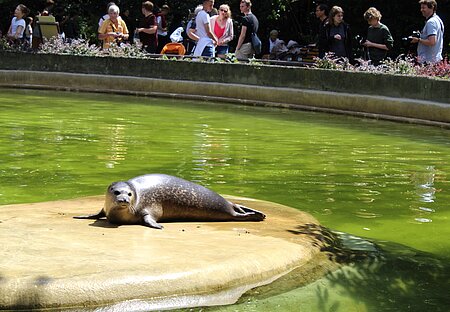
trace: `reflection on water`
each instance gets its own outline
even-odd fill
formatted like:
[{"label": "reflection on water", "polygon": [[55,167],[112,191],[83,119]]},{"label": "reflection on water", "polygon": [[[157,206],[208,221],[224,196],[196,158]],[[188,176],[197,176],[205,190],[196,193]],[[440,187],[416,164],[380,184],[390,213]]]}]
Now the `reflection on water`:
[{"label": "reflection on water", "polygon": [[227,183],[224,179],[224,175],[216,172],[219,170],[226,170],[226,167],[230,166],[230,137],[229,135],[230,129],[217,129],[207,124],[195,124],[194,136],[195,138],[194,145],[192,146],[193,164],[193,168],[194,172],[192,181],[199,183],[206,182],[205,185],[209,186],[211,184],[207,181],[212,178],[212,172],[215,171],[214,178],[214,183],[221,184]]},{"label": "reflection on water", "polygon": [[112,169],[118,164],[126,159],[127,149],[128,144],[130,144],[126,141],[125,132],[125,125],[121,124],[114,124],[108,129],[110,132],[110,147],[108,148],[108,152],[106,156],[105,163],[106,168]]},{"label": "reflection on water", "polygon": [[434,187],[434,181],[436,173],[434,166],[427,166],[423,172],[414,173],[412,177],[412,181],[415,186],[415,192],[418,196],[418,206],[411,208],[416,212],[414,220],[420,223],[427,223],[432,222],[432,214],[436,211],[433,209],[425,206],[431,205],[435,200],[435,196],[436,190]]},{"label": "reflection on water", "polygon": [[[147,173],[167,173],[197,182],[221,193],[239,195],[277,202],[310,212],[326,227],[378,241],[388,241],[430,253],[438,259],[450,257],[450,206],[450,131],[443,129],[314,113],[247,107],[116,96],[16,90],[0,90],[0,204],[45,201],[101,194],[111,182]],[[387,261],[369,277],[380,282],[373,282],[355,279],[345,284],[338,284],[344,277],[317,282],[327,286],[320,291],[284,293],[273,300],[281,300],[295,312],[303,298],[327,299],[326,289],[335,285],[347,296],[354,311],[367,311],[367,306],[358,310],[359,304],[355,298],[361,291],[399,302],[385,291],[397,292],[403,287],[408,289],[410,294],[430,293],[448,289],[448,284],[441,277],[431,278],[434,271],[421,262],[416,266],[407,263],[417,258],[408,252],[403,262]],[[440,308],[449,306],[441,297],[434,299],[427,295],[419,298],[437,303]],[[338,308],[329,296],[326,311]],[[420,273],[421,267],[432,272],[423,280]],[[393,266],[404,266],[398,269],[405,276],[398,276]],[[407,305],[405,296],[403,311],[414,311]],[[345,301],[341,295],[338,300],[341,310]],[[312,302],[306,308],[321,306]],[[399,281],[391,281],[389,274],[396,277]],[[359,282],[362,289],[353,290]],[[396,303],[385,303],[391,309]]]}]

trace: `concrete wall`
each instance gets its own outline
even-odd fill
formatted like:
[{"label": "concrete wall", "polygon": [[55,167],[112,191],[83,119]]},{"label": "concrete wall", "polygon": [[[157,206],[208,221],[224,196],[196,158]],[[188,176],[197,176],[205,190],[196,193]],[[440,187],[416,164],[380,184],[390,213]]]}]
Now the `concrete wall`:
[{"label": "concrete wall", "polygon": [[379,118],[402,119],[414,122],[432,123],[447,127],[450,122],[450,81],[417,77],[324,70],[307,68],[242,64],[206,63],[183,61],[167,61],[159,59],[142,59],[31,54],[0,52],[0,86],[15,86],[26,84],[31,87],[49,87],[103,92],[114,86],[121,86],[114,92],[121,93],[131,92],[135,94],[198,98],[204,98],[248,104],[277,106],[361,115]]}]

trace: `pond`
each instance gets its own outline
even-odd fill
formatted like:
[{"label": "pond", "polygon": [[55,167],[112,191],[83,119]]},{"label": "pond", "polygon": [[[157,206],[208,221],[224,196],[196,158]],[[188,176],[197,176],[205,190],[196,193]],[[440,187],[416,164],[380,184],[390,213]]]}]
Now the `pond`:
[{"label": "pond", "polygon": [[197,182],[220,193],[255,198],[280,203],[311,213],[326,227],[374,241],[383,253],[376,261],[356,263],[309,286],[285,289],[279,283],[274,289],[257,291],[244,296],[238,304],[228,307],[216,307],[211,309],[225,311],[360,311],[450,311],[450,264],[450,206],[450,131],[438,128],[328,114],[211,103],[112,95],[0,89],[0,205],[65,199],[102,194],[110,182],[127,179],[145,173],[166,173]]}]

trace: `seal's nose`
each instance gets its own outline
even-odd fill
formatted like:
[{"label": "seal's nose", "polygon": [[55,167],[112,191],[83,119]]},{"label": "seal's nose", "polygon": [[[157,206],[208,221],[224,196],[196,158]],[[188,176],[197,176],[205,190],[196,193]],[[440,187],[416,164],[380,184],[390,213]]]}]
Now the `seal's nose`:
[{"label": "seal's nose", "polygon": [[127,203],[127,205],[130,201],[129,198],[123,196],[119,196],[118,198],[117,196],[117,202],[120,203]]}]

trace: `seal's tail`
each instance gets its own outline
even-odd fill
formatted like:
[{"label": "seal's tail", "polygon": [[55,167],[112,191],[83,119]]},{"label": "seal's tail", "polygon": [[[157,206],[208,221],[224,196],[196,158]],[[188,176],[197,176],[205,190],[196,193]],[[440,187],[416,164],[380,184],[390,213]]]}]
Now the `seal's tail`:
[{"label": "seal's tail", "polygon": [[238,220],[247,221],[262,221],[266,218],[265,214],[261,212],[242,205],[237,204],[233,204],[233,207],[236,213],[236,216]]}]

